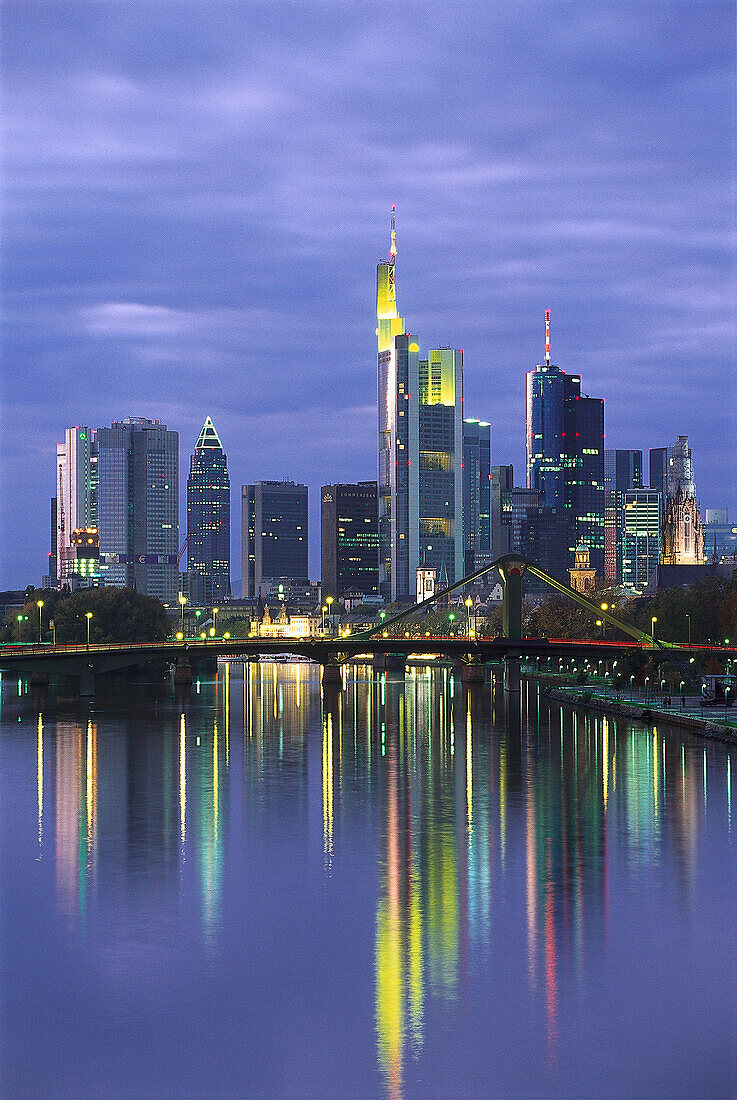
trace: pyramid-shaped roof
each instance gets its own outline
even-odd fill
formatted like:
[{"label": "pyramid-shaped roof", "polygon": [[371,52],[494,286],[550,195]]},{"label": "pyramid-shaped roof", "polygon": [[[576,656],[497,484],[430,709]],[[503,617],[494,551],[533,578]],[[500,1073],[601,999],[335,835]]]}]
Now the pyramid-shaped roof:
[{"label": "pyramid-shaped roof", "polygon": [[223,450],[221,441],[210,417],[208,415],[200,433],[195,449],[216,449]]}]

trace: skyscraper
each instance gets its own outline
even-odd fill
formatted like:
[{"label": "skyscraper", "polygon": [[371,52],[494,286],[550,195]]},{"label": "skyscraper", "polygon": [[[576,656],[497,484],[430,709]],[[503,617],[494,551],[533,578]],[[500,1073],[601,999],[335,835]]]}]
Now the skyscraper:
[{"label": "skyscraper", "polygon": [[165,603],[176,603],[179,586],[178,555],[179,528],[178,519],[178,434],[159,422],[143,418],[128,418],[97,430],[99,485],[99,531],[101,584],[134,587],[143,594],[159,598]]},{"label": "skyscraper", "polygon": [[581,544],[589,547],[591,564],[601,577],[604,564],[604,402],[581,394],[580,375],[569,375],[550,362],[549,309],[546,313],[546,344],[545,361],[527,374],[526,431],[527,465],[527,485],[542,492],[545,506],[558,510],[562,508],[568,524],[568,567],[572,564],[575,548]]},{"label": "skyscraper", "polygon": [[491,429],[489,424],[475,419],[465,419],[463,423],[463,518],[464,540],[464,576],[469,574],[491,560],[490,496]]},{"label": "skyscraper", "polygon": [[696,495],[691,453],[687,436],[679,436],[673,449],[673,454],[668,466],[667,495],[661,541],[661,560],[664,565],[675,564],[679,565],[690,564],[700,565],[704,563],[704,545],[699,502]]},{"label": "skyscraper", "polygon": [[321,492],[321,581],[323,596],[328,595],[341,599],[350,592],[371,596],[378,596],[378,520],[377,483],[372,481],[353,484],[339,484],[323,486]]},{"label": "skyscraper", "polygon": [[204,424],[190,459],[190,470],[187,483],[187,553],[190,599],[195,605],[221,601],[230,596],[230,486],[226,455],[212,421],[208,415]]},{"label": "skyscraper", "polygon": [[249,598],[266,595],[270,587],[280,580],[307,585],[308,579],[308,486],[286,481],[265,481],[242,486],[242,597]]},{"label": "skyscraper", "polygon": [[[56,512],[57,534],[57,574],[60,585],[73,584],[76,573],[76,552],[73,541],[74,532],[80,530],[97,530],[99,520],[98,497],[98,450],[94,431],[85,425],[66,429],[64,443],[57,444],[57,505]],[[84,583],[92,583],[92,578],[86,578]]]},{"label": "skyscraper", "polygon": [[660,530],[661,496],[659,489],[632,488],[623,492],[622,517],[622,563],[621,582],[625,587],[641,591],[658,565],[660,554]]},{"label": "skyscraper", "polygon": [[622,543],[624,492],[629,489],[642,488],[642,452],[634,450],[613,450],[607,449],[604,453],[605,477],[605,546],[604,579],[616,583],[621,583],[622,575]]},{"label": "skyscraper", "polygon": [[508,506],[513,487],[514,472],[512,465],[496,465],[490,467],[490,527],[491,549],[492,558],[496,559],[512,551],[513,547],[513,541],[511,519]]},{"label": "skyscraper", "polygon": [[435,566],[443,582],[463,577],[463,483],[462,474],[463,434],[462,409],[463,399],[462,350],[445,347],[429,351],[427,360],[420,360],[417,340],[404,330],[404,322],[397,312],[395,278],[396,239],[393,210],[389,259],[377,265],[378,415],[378,468],[380,593],[386,600],[414,600],[416,569],[420,565]]}]

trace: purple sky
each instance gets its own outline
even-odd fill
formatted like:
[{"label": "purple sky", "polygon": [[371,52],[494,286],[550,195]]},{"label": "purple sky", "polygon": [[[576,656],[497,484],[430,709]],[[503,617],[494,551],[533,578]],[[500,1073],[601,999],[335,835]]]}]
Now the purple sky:
[{"label": "purple sky", "polygon": [[3,400],[0,588],[39,583],[48,547],[48,498],[54,492],[55,446],[68,424],[102,425],[129,415],[156,416],[180,432],[181,479],[205,416],[211,414],[228,454],[233,490],[233,576],[240,578],[239,484],[288,475],[311,489],[311,574],[319,574],[319,485],[376,476],[375,263],[387,254],[389,207],[398,206],[398,305],[424,350],[445,343],[465,348],[465,413],[493,423],[493,462],[514,462],[518,483],[524,479],[524,375],[544,354],[544,308],[552,308],[552,361],[582,376],[582,390],[606,398],[607,446],[649,449],[689,435],[702,507],[728,505],[737,520],[735,197],[735,2],[431,2],[91,2],[41,0],[4,7]]}]

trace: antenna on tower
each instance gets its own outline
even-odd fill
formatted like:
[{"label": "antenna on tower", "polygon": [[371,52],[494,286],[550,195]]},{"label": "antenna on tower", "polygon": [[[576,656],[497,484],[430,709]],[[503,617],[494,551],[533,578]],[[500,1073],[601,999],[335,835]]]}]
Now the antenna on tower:
[{"label": "antenna on tower", "polygon": [[395,219],[395,206],[393,203],[391,210],[391,235],[390,258],[390,262],[393,262],[396,255],[396,242]]},{"label": "antenna on tower", "polygon": [[545,359],[546,365],[550,365],[550,309],[546,309],[545,314],[546,341],[545,344]]}]

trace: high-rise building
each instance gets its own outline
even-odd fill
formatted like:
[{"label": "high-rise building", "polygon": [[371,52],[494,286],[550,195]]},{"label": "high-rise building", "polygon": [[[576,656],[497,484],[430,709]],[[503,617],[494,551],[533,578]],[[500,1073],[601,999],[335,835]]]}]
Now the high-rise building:
[{"label": "high-rise building", "polygon": [[227,465],[227,457],[212,421],[208,415],[204,424],[190,459],[190,470],[187,483],[187,551],[189,591],[190,602],[201,605],[221,601],[230,596],[230,484]]},{"label": "high-rise building", "polygon": [[490,523],[491,553],[494,560],[511,552],[513,548],[512,529],[508,513],[505,509],[505,502],[513,490],[514,474],[512,465],[497,465],[490,467]]},{"label": "high-rise building", "polygon": [[266,594],[279,580],[304,585],[308,585],[308,486],[286,481],[265,481],[242,486],[242,597],[251,598]]},{"label": "high-rise building", "polygon": [[[550,362],[549,311],[546,311],[546,346],[545,361],[527,374],[526,431],[527,463],[527,486],[543,493],[544,505],[557,510],[562,508],[569,527],[567,572],[577,546],[584,545],[589,548],[591,564],[601,577],[604,564],[604,402],[581,394],[580,375],[569,375]],[[540,562],[542,566],[552,568],[552,564]]]},{"label": "high-rise building", "polygon": [[625,587],[641,591],[658,565],[660,556],[660,532],[661,494],[658,489],[635,488],[624,491],[622,510],[622,583]]},{"label": "high-rise building", "polygon": [[489,424],[475,419],[465,419],[463,423],[463,518],[464,540],[464,575],[468,575],[491,561],[490,460],[491,456],[491,429]]},{"label": "high-rise building", "polygon": [[163,603],[176,604],[179,587],[178,551],[179,534],[178,511],[178,434],[156,420],[141,418],[127,418],[95,432],[98,449],[100,571],[102,584],[136,588],[141,593],[161,599]]},{"label": "high-rise building", "polygon": [[340,600],[349,593],[359,593],[366,596],[378,596],[378,518],[377,485],[374,480],[353,484],[338,484],[323,486],[321,492],[321,579],[323,598],[328,594]]},{"label": "high-rise building", "polygon": [[605,527],[604,580],[614,583],[621,583],[622,575],[622,542],[624,491],[642,487],[642,452],[635,450],[614,450],[606,449],[604,455],[605,499]]},{"label": "high-rise building", "polygon": [[703,526],[704,548],[704,556],[706,561],[710,563],[719,563],[724,557],[734,557],[737,553],[737,523],[730,523],[728,519],[728,508],[719,508],[717,509],[706,509],[706,521]]},{"label": "high-rise building", "polygon": [[377,265],[378,414],[378,467],[380,594],[387,600],[414,600],[417,566],[436,566],[442,584],[463,577],[463,409],[462,350],[446,347],[430,351],[427,360],[420,360],[417,340],[404,330],[404,322],[397,312],[395,278],[396,239],[393,213],[389,259]]},{"label": "high-rise building", "polygon": [[[57,574],[60,585],[72,584],[72,577],[76,576],[76,550],[72,541],[72,532],[79,530],[97,530],[99,519],[98,496],[98,450],[94,431],[86,426],[75,426],[66,430],[64,443],[57,444],[57,506],[56,510],[57,532]],[[92,577],[83,583],[92,584]]]},{"label": "high-rise building", "polygon": [[47,572],[43,575],[42,587],[46,589],[54,589],[58,587],[58,544],[57,497],[53,496],[50,501],[50,538],[48,556]]},{"label": "high-rise building", "polygon": [[704,544],[699,502],[696,496],[691,453],[687,436],[679,436],[673,450],[673,455],[668,464],[667,497],[661,539],[661,560],[663,565],[699,565],[704,563]]}]

